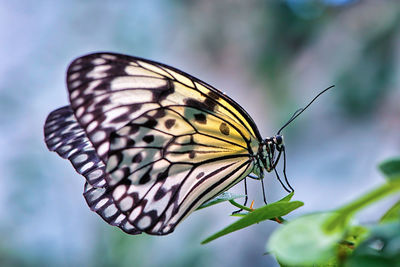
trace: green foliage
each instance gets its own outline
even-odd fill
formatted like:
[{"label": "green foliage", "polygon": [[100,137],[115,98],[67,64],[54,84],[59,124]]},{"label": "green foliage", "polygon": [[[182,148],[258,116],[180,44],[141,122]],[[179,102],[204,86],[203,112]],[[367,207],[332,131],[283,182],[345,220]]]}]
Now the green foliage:
[{"label": "green foliage", "polygon": [[384,223],[391,222],[398,220],[400,216],[400,200],[392,206],[381,218],[380,221],[380,223]]},{"label": "green foliage", "polygon": [[304,264],[316,264],[323,263],[334,257],[337,246],[341,238],[341,234],[338,232],[333,232],[329,234],[326,234],[323,229],[323,225],[327,219],[332,215],[328,213],[319,213],[300,217],[286,224],[273,233],[269,241],[268,250],[276,256],[279,261],[289,265]]},{"label": "green foliage", "polygon": [[370,233],[367,239],[358,246],[350,256],[346,262],[346,266],[400,266],[400,219],[395,222],[376,225],[370,227]]},{"label": "green foliage", "polygon": [[234,201],[238,196],[228,194],[220,197],[218,203],[222,201],[228,201],[235,206],[247,211],[246,213],[236,214],[242,218],[204,240],[202,245],[222,236],[268,219],[285,223],[272,234],[267,245],[267,250],[274,255],[282,266],[396,266],[400,266],[400,199],[380,218],[376,218],[376,223],[368,225],[354,225],[353,220],[356,213],[384,198],[400,192],[400,158],[393,158],[380,164],[379,167],[386,179],[384,184],[360,196],[354,200],[332,211],[303,215],[289,222],[280,217],[286,215],[304,204],[299,201],[291,201],[293,193],[276,202],[254,210],[239,204]]},{"label": "green foliage", "polygon": [[291,193],[282,199],[274,203],[269,204],[257,209],[250,209],[239,204],[230,199],[230,201],[233,205],[242,209],[247,210],[247,213],[238,215],[242,218],[216,233],[202,241],[202,244],[205,244],[214,240],[220,237],[230,233],[247,227],[265,220],[273,220],[281,223],[280,217],[285,215],[298,208],[303,205],[303,202],[297,201],[290,201],[290,200],[294,193]]},{"label": "green foliage", "polygon": [[[328,218],[325,225],[325,229],[327,233],[338,231],[342,231],[346,229],[350,221],[356,212],[374,203],[380,199],[393,193],[400,191],[400,179],[395,180],[391,180],[387,183],[374,190],[363,195],[357,199],[340,208],[336,210],[335,214]],[[400,178],[400,176],[397,177]]]},{"label": "green foliage", "polygon": [[400,206],[399,201],[384,214],[380,220],[381,225],[365,226],[355,226],[350,223],[357,212],[385,197],[400,192],[400,163],[399,159],[387,160],[379,166],[387,178],[387,182],[379,187],[361,196],[347,204],[329,213],[321,213],[303,216],[288,223],[273,233],[268,243],[268,248],[277,258],[280,263],[286,266],[332,265],[359,266],[394,266],[400,257]]},{"label": "green foliage", "polygon": [[254,210],[250,212],[237,221],[228,226],[222,230],[209,237],[202,242],[202,244],[205,244],[220,237],[230,233],[244,228],[262,221],[279,217],[287,214],[294,210],[303,205],[303,203],[299,201],[294,201],[290,202],[276,202],[262,207]]},{"label": "green foliage", "polygon": [[379,163],[379,168],[386,177],[386,178],[391,179],[389,178],[394,177],[400,175],[400,157],[395,157],[397,158],[393,158],[386,160],[380,164]]}]

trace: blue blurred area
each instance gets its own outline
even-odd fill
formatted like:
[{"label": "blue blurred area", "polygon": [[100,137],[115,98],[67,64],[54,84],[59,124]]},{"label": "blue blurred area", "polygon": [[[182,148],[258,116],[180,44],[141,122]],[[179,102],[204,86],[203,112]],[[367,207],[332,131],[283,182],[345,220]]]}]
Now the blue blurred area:
[{"label": "blue blurred area", "polygon": [[[204,246],[199,245],[201,240],[235,220],[228,216],[234,209],[226,204],[196,212],[178,226],[173,234],[161,237],[145,236],[129,236],[110,226],[88,208],[82,196],[83,178],[76,174],[68,162],[47,151],[43,139],[42,127],[48,113],[68,103],[65,85],[65,71],[68,63],[76,57],[95,51],[113,51],[153,59],[179,68],[221,89],[238,102],[252,115],[264,137],[273,135],[297,108],[301,107],[322,89],[336,83],[335,89],[325,94],[306,112],[284,131],[288,155],[288,170],[292,184],[296,190],[295,198],[305,202],[305,206],[294,214],[334,208],[384,181],[376,169],[378,162],[390,156],[398,155],[400,146],[400,5],[395,1],[310,1],[163,1],[0,1],[0,149],[0,266],[110,266],[273,266],[278,264],[270,255],[264,256],[266,240],[276,226],[273,222],[265,222],[222,238]],[[285,193],[271,174],[266,179],[268,199],[272,201],[282,197]],[[359,215],[359,221],[373,221],[394,200],[390,200]],[[256,206],[263,205],[259,181],[250,181],[250,199],[256,199]],[[242,184],[232,190],[242,194]]]}]

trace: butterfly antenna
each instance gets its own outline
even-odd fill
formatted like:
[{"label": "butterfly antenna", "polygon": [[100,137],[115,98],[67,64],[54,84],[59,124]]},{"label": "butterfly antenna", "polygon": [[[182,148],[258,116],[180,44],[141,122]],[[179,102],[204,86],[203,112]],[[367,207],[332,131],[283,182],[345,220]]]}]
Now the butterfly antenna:
[{"label": "butterfly antenna", "polygon": [[298,109],[285,124],[281,127],[277,133],[277,135],[280,135],[280,132],[294,120],[303,112],[321,95],[327,91],[335,86],[336,85],[333,85],[325,89],[318,94],[303,108]]}]

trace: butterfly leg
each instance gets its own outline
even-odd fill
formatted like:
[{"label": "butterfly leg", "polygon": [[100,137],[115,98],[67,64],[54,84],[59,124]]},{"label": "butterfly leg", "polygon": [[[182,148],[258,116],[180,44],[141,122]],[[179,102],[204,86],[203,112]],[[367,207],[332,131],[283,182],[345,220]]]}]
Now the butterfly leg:
[{"label": "butterfly leg", "polygon": [[284,164],[283,168],[283,172],[286,183],[291,190],[291,192],[294,192],[294,190],[288,181],[286,173],[286,158],[285,147],[283,147]]},{"label": "butterfly leg", "polygon": [[[280,178],[280,177],[276,169],[276,165],[278,164],[272,164],[272,169],[274,170],[276,177],[282,186],[285,190],[286,191],[290,193],[291,191],[285,186]],[[283,146],[284,162],[284,175],[287,182],[286,173],[286,160],[284,147]],[[269,161],[272,162],[272,160],[270,154],[268,154]],[[278,157],[279,158],[281,154],[281,152],[280,151]],[[276,163],[278,162],[277,160]],[[290,188],[292,189],[291,186]],[[264,186],[263,187],[264,189]]]},{"label": "butterfly leg", "polygon": [[247,177],[257,180],[261,180],[262,185],[263,199],[265,204],[267,205],[266,196],[264,187],[263,178],[263,174],[262,177],[256,176],[251,174],[250,173]]},{"label": "butterfly leg", "polygon": [[266,200],[266,196],[265,191],[263,179],[259,179],[261,180],[262,187],[263,199],[266,206],[268,204]]},{"label": "butterfly leg", "polygon": [[[243,205],[244,206],[246,206],[248,200],[247,187],[247,182],[246,178],[248,177],[244,178],[245,195],[245,201]],[[244,209],[241,209],[237,210],[231,213],[234,214],[235,214],[240,212]]]}]

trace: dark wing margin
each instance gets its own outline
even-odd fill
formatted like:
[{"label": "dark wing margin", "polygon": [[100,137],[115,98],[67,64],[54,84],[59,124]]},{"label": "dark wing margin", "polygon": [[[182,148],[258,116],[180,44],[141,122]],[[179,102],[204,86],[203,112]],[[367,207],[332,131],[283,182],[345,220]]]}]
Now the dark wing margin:
[{"label": "dark wing margin", "polygon": [[104,220],[111,225],[118,227],[126,233],[134,235],[143,233],[138,230],[128,221],[126,216],[117,208],[112,197],[108,189],[102,188],[97,188],[92,186],[86,181],[84,188],[84,192],[83,194],[86,201],[91,210],[95,212],[101,216],[103,220]]},{"label": "dark wing margin", "polygon": [[44,129],[45,142],[49,150],[58,153],[61,157],[69,160],[77,172],[85,177],[86,181],[83,194],[90,208],[97,213],[108,223],[118,227],[128,234],[138,234],[142,233],[133,227],[127,220],[126,216],[117,209],[113,200],[106,189],[105,170],[105,165],[98,157],[93,147],[82,128],[78,123],[75,118],[72,110],[69,106],[65,106],[54,111],[47,117]]},{"label": "dark wing margin", "polygon": [[96,187],[102,187],[106,185],[105,176],[105,165],[97,156],[95,151],[88,139],[85,132],[76,120],[72,110],[69,106],[65,106],[50,113],[46,120],[44,128],[45,143],[50,151],[54,151],[59,154],[62,158],[70,160],[73,166],[78,173],[84,176],[87,181],[92,185]]}]

